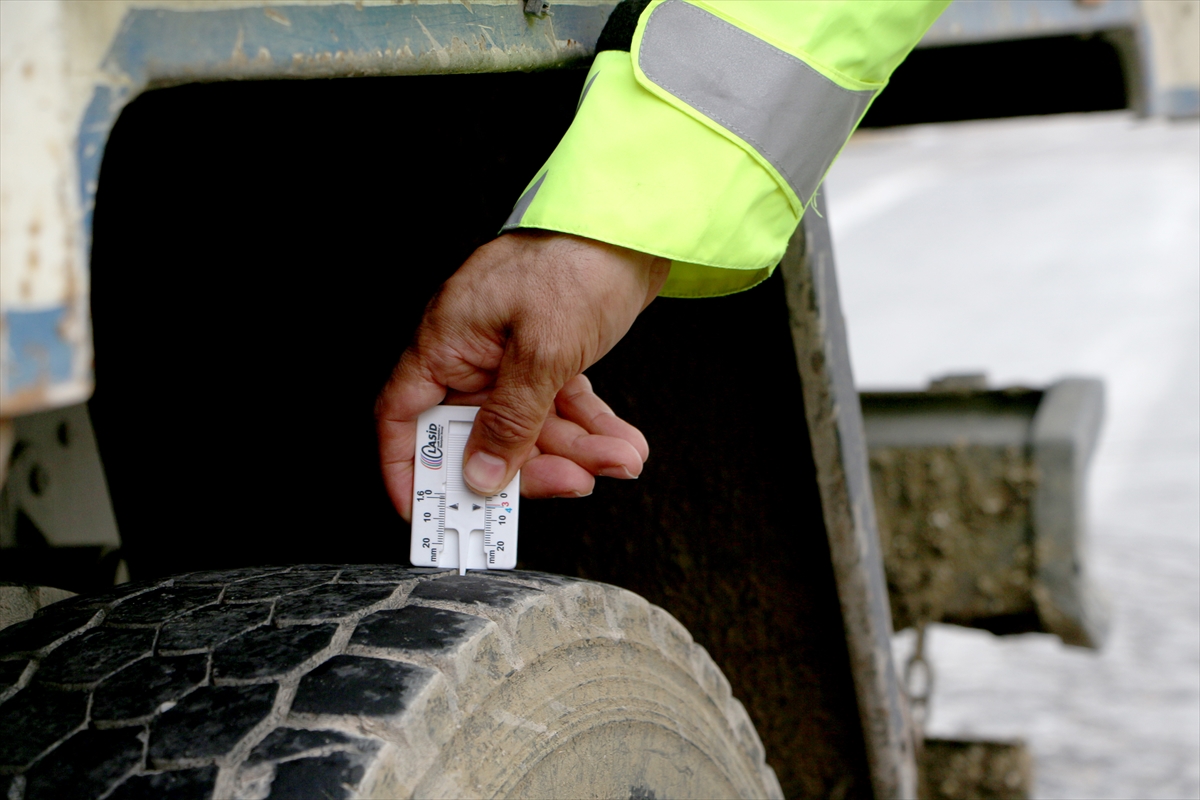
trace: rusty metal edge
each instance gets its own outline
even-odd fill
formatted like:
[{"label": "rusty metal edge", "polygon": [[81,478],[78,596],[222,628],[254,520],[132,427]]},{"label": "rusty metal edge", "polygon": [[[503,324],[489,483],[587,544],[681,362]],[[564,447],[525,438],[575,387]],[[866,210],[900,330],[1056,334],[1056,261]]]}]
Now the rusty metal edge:
[{"label": "rusty metal edge", "polygon": [[[302,4],[185,10],[136,7],[129,10],[98,69],[91,98],[80,123],[76,148],[85,240],[90,244],[92,215],[100,165],[109,133],[124,107],[146,90],[202,82],[428,75],[553,69],[586,62],[594,53],[595,42],[616,0],[564,5],[552,20],[527,17],[520,2],[498,6],[440,5],[428,6],[400,5],[361,8],[336,4]],[[501,31],[482,22],[501,23],[512,39],[505,48],[480,35],[466,36],[475,29],[491,31],[499,39]],[[301,21],[321,35],[317,40],[300,35]],[[443,45],[430,33],[429,26],[448,40]],[[205,36],[198,36],[192,25],[200,25]],[[414,48],[405,43],[417,38]]]},{"label": "rusty metal edge", "polygon": [[912,730],[906,701],[897,676],[891,652],[891,618],[872,494],[861,410],[851,371],[845,326],[839,300],[830,235],[821,199],[815,208],[809,208],[780,265],[786,289],[792,337],[803,388],[804,411],[808,423],[823,512],[835,574],[873,790],[876,798],[915,798],[917,791],[917,768]]},{"label": "rusty metal edge", "polygon": [[[94,204],[107,140],[124,107],[146,90],[196,82],[419,75],[540,70],[586,64],[616,0],[586,0],[557,4],[553,15],[526,15],[522,0],[503,3],[368,4],[340,2],[228,3],[114,2],[114,27],[97,26],[87,13],[101,4],[73,3],[63,7],[71,29],[83,34],[87,48],[74,39],[66,42],[70,80],[61,80],[54,91],[68,95],[72,123],[66,150],[74,155],[66,182],[74,189],[70,224],[86,278],[92,235]],[[10,346],[11,324],[22,308],[12,304],[0,306],[0,417],[9,418],[82,402],[92,394],[92,345],[87,332],[71,353],[71,375],[11,386],[3,378],[30,360]],[[87,290],[80,289],[72,301],[50,310],[72,316],[73,324],[89,330]],[[93,49],[104,54],[98,63],[78,61]]]}]

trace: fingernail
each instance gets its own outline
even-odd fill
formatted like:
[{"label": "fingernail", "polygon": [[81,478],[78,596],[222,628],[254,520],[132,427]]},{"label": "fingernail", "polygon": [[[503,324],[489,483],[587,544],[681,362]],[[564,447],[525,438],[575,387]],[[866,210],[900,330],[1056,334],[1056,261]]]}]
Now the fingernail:
[{"label": "fingernail", "polygon": [[478,451],[470,457],[463,470],[464,476],[468,484],[486,495],[494,494],[502,489],[507,466],[503,460],[495,456],[484,452]]},{"label": "fingernail", "polygon": [[637,479],[626,466],[616,466],[614,467],[608,467],[600,470],[599,474],[606,477],[621,479]]},{"label": "fingernail", "polygon": [[555,496],[561,499],[572,499],[590,496],[593,492],[589,491],[587,492],[568,492]]}]

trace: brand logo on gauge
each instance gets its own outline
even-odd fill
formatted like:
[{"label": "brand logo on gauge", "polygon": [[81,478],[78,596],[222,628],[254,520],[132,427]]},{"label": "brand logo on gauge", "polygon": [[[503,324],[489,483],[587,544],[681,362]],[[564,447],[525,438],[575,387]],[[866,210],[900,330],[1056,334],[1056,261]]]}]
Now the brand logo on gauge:
[{"label": "brand logo on gauge", "polygon": [[420,459],[423,465],[430,469],[441,469],[443,462],[443,451],[441,447],[442,437],[442,426],[431,422],[426,431],[428,442],[420,448]]}]

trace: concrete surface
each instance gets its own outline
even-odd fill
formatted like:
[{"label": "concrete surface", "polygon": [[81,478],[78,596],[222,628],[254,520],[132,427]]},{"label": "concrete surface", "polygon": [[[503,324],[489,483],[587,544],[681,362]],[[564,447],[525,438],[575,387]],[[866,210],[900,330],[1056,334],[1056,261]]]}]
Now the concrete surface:
[{"label": "concrete surface", "polygon": [[[1114,627],[1107,647],[1100,653],[1066,647],[1047,635],[996,638],[983,632],[939,626],[929,635],[936,680],[929,733],[938,736],[1025,737],[1036,759],[1036,798],[1199,797],[1200,781],[1200,128],[1195,121],[1168,123],[1118,112],[913,127],[857,134],[830,175],[826,189],[857,381],[864,388],[918,387],[945,372],[986,370],[994,385],[1044,385],[1063,375],[1096,375],[1108,384],[1108,415],[1090,480],[1092,573],[1114,602]],[[912,645],[908,636],[899,636],[898,658]]]}]

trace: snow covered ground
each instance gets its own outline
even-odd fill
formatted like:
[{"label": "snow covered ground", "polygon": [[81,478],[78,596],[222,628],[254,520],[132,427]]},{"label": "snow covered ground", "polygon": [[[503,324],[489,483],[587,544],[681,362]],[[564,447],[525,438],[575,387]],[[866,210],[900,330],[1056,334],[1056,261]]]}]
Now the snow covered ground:
[{"label": "snow covered ground", "polygon": [[[1200,798],[1200,125],[1134,118],[1119,112],[948,124],[864,132],[855,136],[828,178],[826,191],[858,384],[870,388],[916,387],[945,372],[986,371],[993,385],[1044,385],[1064,375],[1100,376],[1108,388],[1108,413],[1089,488],[1092,575],[1114,602],[1113,627],[1107,646],[1099,653],[1069,648],[1045,634],[998,638],[982,632],[939,626],[929,636],[937,679],[930,722],[932,734],[1027,739],[1037,759],[1037,798]],[[897,652],[911,646],[911,637],[901,635]]]}]

